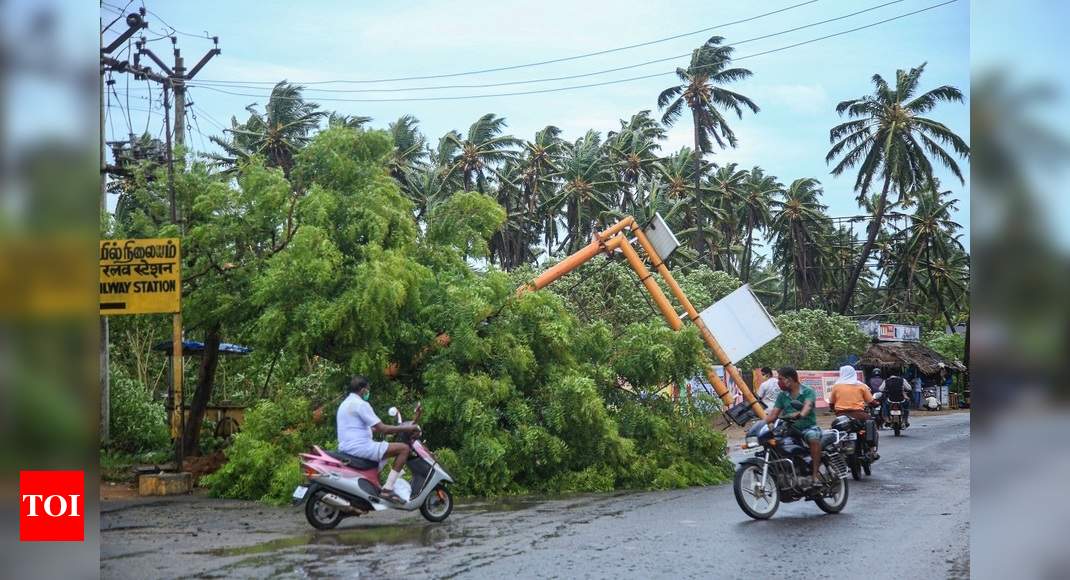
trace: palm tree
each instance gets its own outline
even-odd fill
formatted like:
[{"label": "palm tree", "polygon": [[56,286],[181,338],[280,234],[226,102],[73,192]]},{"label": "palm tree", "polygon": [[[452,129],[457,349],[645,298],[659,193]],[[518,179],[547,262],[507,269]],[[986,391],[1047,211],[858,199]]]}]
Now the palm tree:
[{"label": "palm tree", "polygon": [[963,227],[951,219],[951,212],[955,207],[957,200],[949,198],[951,191],[939,191],[939,182],[934,182],[937,187],[915,192],[913,195],[918,204],[913,213],[892,212],[892,216],[906,221],[907,226],[897,233],[899,244],[897,253],[899,257],[894,266],[891,277],[906,287],[905,299],[906,307],[910,306],[914,286],[917,281],[919,265],[923,265],[935,256],[949,256],[954,249],[963,250],[962,245],[955,233]]},{"label": "palm tree", "polygon": [[563,181],[559,192],[547,202],[547,206],[553,208],[563,208],[567,237],[562,244],[571,254],[586,244],[597,222],[603,222],[606,214],[614,209],[615,177],[604,151],[599,133],[590,129],[584,136],[574,142],[563,144],[559,178]]},{"label": "palm tree", "polygon": [[632,205],[636,194],[634,189],[641,176],[650,174],[658,158],[656,153],[660,148],[660,141],[665,137],[665,130],[657,121],[650,117],[647,109],[632,116],[628,121],[622,120],[620,132],[610,132],[607,136],[606,146],[610,161],[614,165],[618,178],[622,185],[619,205],[622,212],[627,213]]},{"label": "palm tree", "polygon": [[774,245],[774,261],[780,264],[784,276],[785,290],[789,279],[794,282],[798,306],[809,307],[812,297],[820,291],[824,257],[824,237],[829,228],[829,220],[825,213],[827,207],[819,202],[822,191],[820,182],[813,178],[801,178],[795,180],[782,194],[783,200],[776,199],[771,202],[775,213],[770,227],[776,238]]},{"label": "palm tree", "polygon": [[[735,147],[738,141],[720,109],[733,110],[741,119],[744,106],[756,114],[760,108],[748,97],[726,89],[720,85],[745,79],[753,75],[750,70],[742,68],[727,68],[731,62],[732,47],[721,45],[723,38],[715,35],[693,52],[688,68],[677,68],[676,73],[682,83],[663,90],[658,99],[658,108],[664,111],[661,123],[670,128],[681,115],[685,106],[690,109],[693,121],[694,143],[696,153],[694,161],[694,186],[696,199],[701,200],[701,163],[703,154],[711,151],[713,142],[723,149],[727,145]],[[700,223],[696,249],[702,255],[704,248]]]},{"label": "palm tree", "polygon": [[954,157],[943,147],[950,146],[956,155],[967,159],[970,149],[964,140],[941,123],[923,116],[941,102],[963,102],[963,96],[957,88],[946,84],[915,97],[925,63],[908,71],[897,70],[894,89],[879,75],[873,75],[874,94],[840,102],[835,109],[853,119],[830,129],[830,141],[833,145],[825,158],[828,163],[840,158],[832,170],[832,175],[840,175],[850,168],[859,165],[855,186],[861,203],[868,198],[874,179],[883,179],[883,186],[875,204],[866,242],[844,290],[838,309],[842,315],[848,310],[856,286],[882,225],[890,188],[895,184],[902,200],[911,187],[933,184],[931,155],[964,183],[961,171]]},{"label": "palm tree", "polygon": [[[664,183],[666,197],[680,203],[684,209],[683,218],[676,233],[681,242],[686,242],[693,248],[704,247],[711,241],[707,236],[707,232],[699,226],[699,221],[704,217],[712,221],[724,217],[720,209],[707,203],[701,209],[695,189],[692,185],[696,171],[695,154],[690,148],[683,147],[680,151],[658,160],[652,166],[654,174]],[[700,160],[698,166],[699,176],[706,169],[706,163]],[[709,184],[701,186],[700,190],[709,193]],[[697,239],[700,235],[706,238],[699,243]],[[695,249],[696,257],[702,257]]]},{"label": "palm tree", "polygon": [[514,137],[502,134],[506,124],[505,119],[488,112],[471,125],[467,134],[463,139],[457,132],[449,132],[444,138],[452,143],[453,153],[448,173],[459,172],[462,177],[462,183],[464,191],[470,191],[474,180],[477,191],[486,192],[486,172],[495,170],[501,163],[516,156],[513,148],[522,144],[520,140]]},{"label": "palm tree", "polygon": [[547,253],[552,251],[553,244],[557,243],[557,218],[556,211],[547,205],[547,201],[553,197],[555,184],[554,177],[562,172],[558,166],[564,143],[560,136],[561,131],[558,127],[550,125],[537,132],[533,141],[526,142],[518,169],[520,174],[521,190],[521,204],[526,210],[527,218],[533,225],[536,230],[541,230]]},{"label": "palm tree", "polygon": [[251,114],[246,122],[239,124],[234,117],[231,121],[232,127],[225,131],[231,135],[231,139],[225,140],[214,136],[209,138],[224,150],[227,156],[212,156],[223,165],[232,167],[253,155],[263,155],[268,166],[279,167],[288,177],[293,167],[294,156],[309,140],[326,113],[318,110],[318,105],[305,102],[301,94],[302,87],[281,80],[273,89],[262,114],[253,103],[245,108]]},{"label": "palm tree", "polygon": [[331,112],[327,119],[328,128],[341,127],[345,127],[357,129],[363,129],[365,125],[372,121],[371,117],[355,115],[347,115],[336,112]]},{"label": "palm tree", "polygon": [[747,234],[741,259],[742,268],[740,278],[745,284],[750,281],[753,256],[753,234],[756,229],[764,232],[771,222],[770,205],[772,198],[783,190],[783,186],[775,176],[767,175],[762,168],[755,166],[748,172],[744,187],[744,193],[741,202],[740,210],[743,215],[742,220]]},{"label": "palm tree", "polygon": [[[728,269],[732,262],[733,249],[739,229],[739,217],[736,210],[743,201],[747,171],[739,169],[736,163],[731,163],[720,167],[708,180],[708,189],[716,195],[711,205],[719,210],[720,236],[720,241],[723,246],[724,254],[723,263],[720,251],[712,251],[717,269]],[[708,221],[714,230],[713,221],[705,216],[700,216],[700,223]],[[742,268],[737,268],[737,273]]]},{"label": "palm tree", "polygon": [[392,136],[394,143],[393,153],[388,161],[388,165],[391,175],[402,185],[403,189],[408,185],[405,179],[407,175],[424,167],[428,156],[426,149],[426,138],[418,131],[418,120],[410,115],[405,115],[388,125],[388,131]]}]

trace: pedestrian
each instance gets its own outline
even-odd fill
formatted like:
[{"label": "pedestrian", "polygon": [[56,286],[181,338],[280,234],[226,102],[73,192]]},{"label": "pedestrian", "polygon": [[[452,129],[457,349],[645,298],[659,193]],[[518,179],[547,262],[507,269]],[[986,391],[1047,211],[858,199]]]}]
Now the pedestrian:
[{"label": "pedestrian", "polygon": [[766,410],[771,409],[775,403],[778,396],[781,391],[778,381],[774,376],[772,369],[765,365],[760,371],[763,379],[757,391],[758,397]]},{"label": "pedestrian", "polygon": [[912,394],[913,396],[913,408],[921,408],[922,392],[922,380],[919,374],[915,374],[914,378],[912,382],[913,390]]}]

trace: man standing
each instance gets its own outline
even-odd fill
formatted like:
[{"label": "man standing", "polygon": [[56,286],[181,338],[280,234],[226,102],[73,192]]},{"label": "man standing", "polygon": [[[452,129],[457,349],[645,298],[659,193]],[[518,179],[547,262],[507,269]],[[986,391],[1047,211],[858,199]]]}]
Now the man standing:
[{"label": "man standing", "polygon": [[773,371],[767,366],[760,369],[763,380],[757,391],[758,397],[767,411],[772,409],[780,392],[778,380],[773,375]]},{"label": "man standing", "polygon": [[[821,430],[816,424],[816,393],[810,388],[801,385],[796,370],[791,367],[784,367],[778,370],[778,380],[781,391],[772,409],[767,415],[765,421],[771,426],[779,418],[792,419],[794,428],[799,432],[810,448],[812,463],[812,478],[811,485],[819,485],[820,480],[821,451]],[[800,403],[802,408],[796,412],[793,403]]]},{"label": "man standing", "polygon": [[370,397],[370,385],[367,379],[361,376],[353,376],[347,387],[349,394],[339,407],[337,414],[337,431],[339,443],[339,450],[343,453],[370,460],[380,462],[386,457],[395,457],[393,468],[380,493],[380,497],[395,503],[402,503],[401,498],[393,491],[395,483],[402,472],[411,450],[408,444],[395,442],[373,441],[373,433],[388,435],[409,432],[418,433],[420,429],[417,424],[391,426],[385,425],[377,416],[368,401]]}]

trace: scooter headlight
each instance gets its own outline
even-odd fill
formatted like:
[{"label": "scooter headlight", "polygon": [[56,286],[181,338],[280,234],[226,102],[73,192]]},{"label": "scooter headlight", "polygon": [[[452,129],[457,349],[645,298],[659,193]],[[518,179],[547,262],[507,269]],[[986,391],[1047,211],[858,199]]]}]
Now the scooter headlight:
[{"label": "scooter headlight", "polygon": [[748,448],[758,447],[759,445],[758,437],[752,436],[748,436],[745,441],[747,449]]}]

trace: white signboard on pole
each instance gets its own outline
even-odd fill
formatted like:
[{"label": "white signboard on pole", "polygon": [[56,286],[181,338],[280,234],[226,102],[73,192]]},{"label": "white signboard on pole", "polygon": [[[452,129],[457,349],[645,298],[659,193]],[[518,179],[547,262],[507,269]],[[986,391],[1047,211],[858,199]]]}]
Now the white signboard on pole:
[{"label": "white signboard on pole", "polygon": [[780,332],[774,321],[748,285],[744,285],[700,313],[700,318],[725,351],[731,361],[738,362],[778,336]]}]

